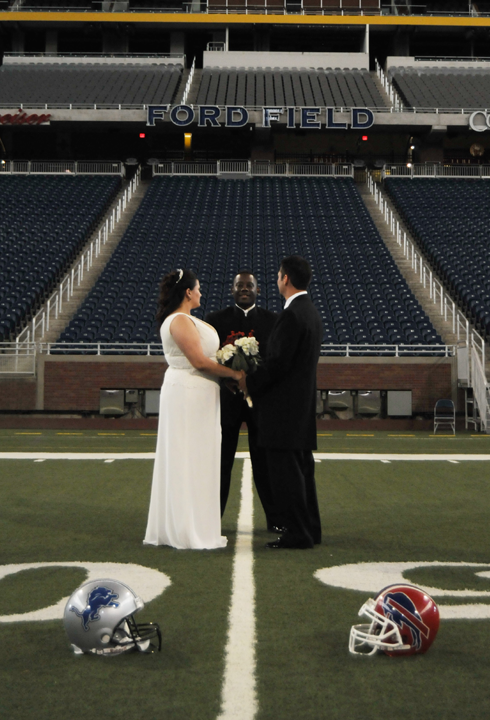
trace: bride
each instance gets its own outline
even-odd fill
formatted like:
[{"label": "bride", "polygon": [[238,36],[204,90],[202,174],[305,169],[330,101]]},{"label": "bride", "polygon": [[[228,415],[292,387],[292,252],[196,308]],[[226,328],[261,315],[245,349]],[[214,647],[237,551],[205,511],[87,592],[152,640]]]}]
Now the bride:
[{"label": "bride", "polygon": [[191,270],[176,270],[166,275],[161,282],[157,314],[165,357],[168,364],[161,393],[158,434],[148,521],[144,543],[152,545],[168,545],[180,549],[208,549],[224,547],[228,539],[221,535],[220,499],[220,449],[221,445],[220,402],[218,378],[222,377],[239,382],[243,374],[217,363],[215,358],[220,338],[213,327],[191,315],[191,310],[200,306],[200,282]]}]

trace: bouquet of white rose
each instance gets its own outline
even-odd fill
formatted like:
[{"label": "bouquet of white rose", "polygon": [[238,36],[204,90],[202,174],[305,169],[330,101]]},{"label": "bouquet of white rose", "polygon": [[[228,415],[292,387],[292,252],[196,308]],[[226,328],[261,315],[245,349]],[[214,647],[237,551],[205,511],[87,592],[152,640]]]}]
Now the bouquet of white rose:
[{"label": "bouquet of white rose", "polygon": [[[229,335],[221,348],[217,351],[216,358],[219,363],[236,370],[243,370],[247,374],[254,373],[262,361],[259,352],[259,343],[251,331],[247,337],[243,332],[233,332]],[[246,395],[246,400],[249,406],[252,407],[252,401],[250,397]]]}]

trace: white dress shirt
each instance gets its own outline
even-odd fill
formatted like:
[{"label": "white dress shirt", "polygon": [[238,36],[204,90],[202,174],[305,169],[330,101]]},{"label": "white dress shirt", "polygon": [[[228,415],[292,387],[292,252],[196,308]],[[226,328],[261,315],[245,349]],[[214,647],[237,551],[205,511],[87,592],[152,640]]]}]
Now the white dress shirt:
[{"label": "white dress shirt", "polygon": [[289,297],[286,301],[284,306],[284,310],[288,308],[292,301],[301,295],[306,295],[308,291],[304,290],[306,291],[300,291]]}]

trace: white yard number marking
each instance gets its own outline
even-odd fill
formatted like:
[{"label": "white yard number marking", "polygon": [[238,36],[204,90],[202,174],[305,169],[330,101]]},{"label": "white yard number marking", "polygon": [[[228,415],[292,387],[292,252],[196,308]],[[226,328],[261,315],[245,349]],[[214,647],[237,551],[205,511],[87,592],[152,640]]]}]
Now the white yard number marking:
[{"label": "white yard number marking", "polygon": [[[432,567],[481,568],[474,574],[479,577],[490,579],[490,564],[482,563],[450,562],[435,562],[382,562],[350,564],[321,569],[315,572],[314,576],[325,584],[336,587],[359,591],[374,596],[387,586],[393,584],[412,584],[409,578],[409,571],[418,568]],[[490,604],[468,602],[458,605],[439,605],[441,619],[490,619]],[[471,598],[484,598],[490,602],[490,590],[447,590],[435,587],[425,586],[414,583],[435,599],[442,597]]]},{"label": "white yard number marking", "polygon": [[[170,578],[166,575],[153,569],[134,564],[111,563],[73,562],[39,562],[37,563],[30,563],[6,565],[0,566],[0,580],[7,576],[24,570],[48,567],[78,567],[86,570],[87,576],[84,582],[99,579],[116,579],[126,584],[131,588],[147,603],[161,594],[171,583]],[[30,612],[0,616],[0,622],[35,621],[62,619],[65,607],[69,597],[65,597],[55,604],[51,606]]]}]

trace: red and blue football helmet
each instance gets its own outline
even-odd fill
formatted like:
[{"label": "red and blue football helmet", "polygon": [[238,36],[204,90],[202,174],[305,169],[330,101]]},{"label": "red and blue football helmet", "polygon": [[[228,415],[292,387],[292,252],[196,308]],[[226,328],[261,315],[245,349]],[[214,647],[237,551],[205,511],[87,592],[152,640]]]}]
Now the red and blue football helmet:
[{"label": "red and blue football helmet", "polygon": [[379,650],[390,656],[405,656],[425,653],[431,646],[438,632],[440,618],[438,607],[432,598],[422,590],[412,585],[399,584],[385,587],[375,599],[371,598],[360,608],[359,617],[366,616],[370,620],[369,624],[356,625],[351,628],[349,643],[349,651],[354,654],[373,655]]}]

